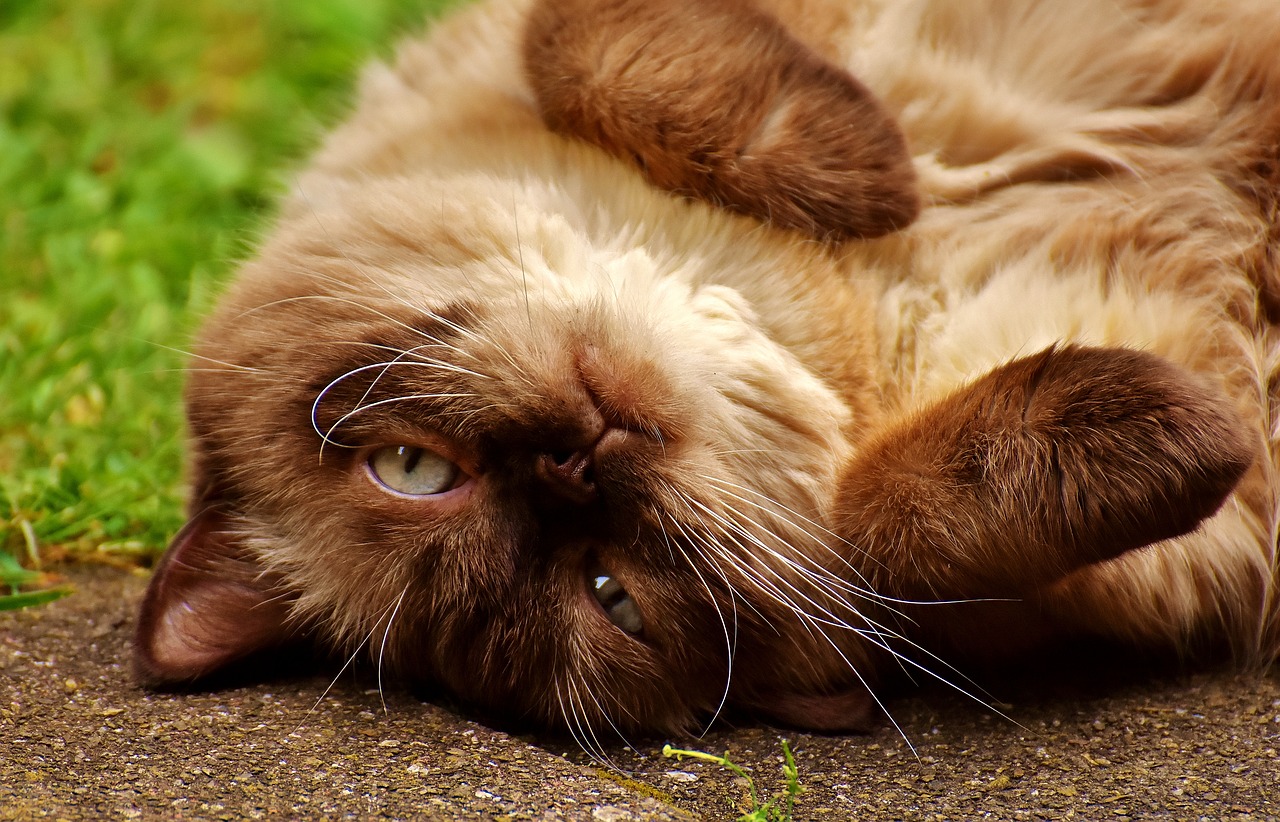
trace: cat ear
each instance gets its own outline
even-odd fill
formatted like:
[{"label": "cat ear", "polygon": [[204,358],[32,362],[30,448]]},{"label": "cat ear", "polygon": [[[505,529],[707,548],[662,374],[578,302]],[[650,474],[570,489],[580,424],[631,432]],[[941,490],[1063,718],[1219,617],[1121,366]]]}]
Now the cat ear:
[{"label": "cat ear", "polygon": [[837,493],[837,532],[860,550],[853,558],[880,593],[914,598],[1017,597],[1082,566],[1191,531],[1218,509],[1256,457],[1257,444],[1227,399],[1169,361],[1132,349],[1071,347],[1055,348],[1005,364],[877,437],[845,468]]},{"label": "cat ear", "polygon": [[906,227],[920,209],[914,170],[903,135],[889,114],[861,83],[788,33],[776,19],[742,0],[544,0],[531,11],[524,46],[524,63],[543,119],[551,129],[587,141],[637,165],[655,186],[824,238],[876,237]]},{"label": "cat ear", "polygon": [[221,508],[212,507],[198,512],[177,536],[155,570],[141,606],[134,642],[134,670],[140,682],[152,686],[186,683],[206,677],[256,653],[284,645],[297,635],[288,620],[291,599],[244,549]]}]

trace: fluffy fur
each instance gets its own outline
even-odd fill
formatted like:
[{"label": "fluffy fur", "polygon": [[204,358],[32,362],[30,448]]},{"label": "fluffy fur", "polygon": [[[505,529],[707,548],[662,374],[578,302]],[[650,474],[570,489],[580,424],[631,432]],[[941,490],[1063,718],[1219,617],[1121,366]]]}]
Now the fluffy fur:
[{"label": "fluffy fur", "polygon": [[[185,683],[299,639],[371,658],[414,683],[439,685],[486,715],[567,729],[593,748],[604,731],[684,729],[729,705],[809,728],[850,729],[866,721],[880,675],[901,657],[926,668],[1009,654],[1062,637],[1095,637],[1181,653],[1220,649],[1265,665],[1280,651],[1277,587],[1277,202],[1280,197],[1280,19],[1271,0],[944,0],[578,1],[491,0],[458,14],[366,75],[357,107],[300,176],[275,229],[240,274],[201,336],[187,399],[193,439],[192,520],[160,564],[138,621],[137,670],[148,684]],[[456,465],[456,479],[441,493],[407,496],[378,483],[374,456],[404,444]],[[644,626],[611,616],[589,587],[600,576],[620,584]]]}]

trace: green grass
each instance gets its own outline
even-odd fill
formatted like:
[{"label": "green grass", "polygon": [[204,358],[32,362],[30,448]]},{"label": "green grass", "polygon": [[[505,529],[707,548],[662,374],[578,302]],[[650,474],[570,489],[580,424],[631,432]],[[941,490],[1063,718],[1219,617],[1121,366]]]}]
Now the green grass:
[{"label": "green grass", "polygon": [[398,32],[419,28],[426,14],[452,0],[6,0],[0,4],[0,551],[36,567],[52,560],[98,556],[130,562],[155,556],[182,521],[183,434],[180,405],[184,347],[201,314],[263,227],[286,173],[344,109],[359,65],[372,54],[387,54]]},{"label": "green grass", "polygon": [[783,790],[765,801],[761,800],[754,778],[740,766],[730,760],[727,754],[720,756],[692,750],[674,748],[669,744],[663,746],[662,754],[667,757],[674,757],[677,761],[686,758],[709,762],[724,768],[744,781],[748,790],[750,809],[737,818],[737,822],[792,822],[796,800],[804,790],[799,780],[799,772],[792,752],[787,741],[783,738],[780,742],[784,760],[782,767],[785,784]]}]

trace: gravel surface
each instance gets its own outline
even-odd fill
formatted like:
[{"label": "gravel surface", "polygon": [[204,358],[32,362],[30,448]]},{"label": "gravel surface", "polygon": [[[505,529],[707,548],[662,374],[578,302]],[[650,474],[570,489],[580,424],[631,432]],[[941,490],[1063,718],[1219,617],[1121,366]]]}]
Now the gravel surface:
[{"label": "gravel surface", "polygon": [[[730,819],[749,808],[746,783],[715,764],[662,758],[662,739],[637,742],[639,752],[618,748],[609,752],[619,771],[602,768],[565,741],[510,736],[392,690],[381,698],[370,670],[345,675],[322,697],[331,677],[318,674],[210,693],[150,694],[135,688],[128,675],[128,640],[144,576],[103,567],[68,571],[77,594],[41,609],[0,614],[0,819],[67,818],[585,819],[594,820]],[[679,746],[724,753],[751,772],[766,797],[782,789],[780,739],[787,738],[795,751],[804,789],[794,819],[924,820],[1041,819],[1280,820],[1280,672],[1255,677],[1215,671],[1188,676],[1086,675],[1057,669],[1001,684],[1004,718],[953,694],[932,690],[890,703],[902,735],[888,725],[864,737],[824,737],[753,727],[720,729],[700,739],[669,740]]]}]

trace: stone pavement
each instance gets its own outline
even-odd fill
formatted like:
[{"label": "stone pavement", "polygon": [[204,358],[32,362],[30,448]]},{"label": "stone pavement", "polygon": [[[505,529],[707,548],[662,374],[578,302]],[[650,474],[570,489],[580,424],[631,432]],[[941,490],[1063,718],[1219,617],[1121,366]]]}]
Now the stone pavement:
[{"label": "stone pavement", "polygon": [[[208,693],[149,694],[133,686],[128,673],[128,641],[143,576],[110,568],[85,567],[68,570],[76,595],[39,609],[0,614],[0,819],[576,819],[593,820],[731,819],[748,808],[745,782],[715,764],[661,757],[661,738],[610,751],[618,771],[593,763],[568,741],[510,736],[395,691],[380,698],[372,672],[347,673],[321,698],[332,676],[320,674]],[[791,741],[804,787],[793,816],[797,820],[1069,819],[1280,820],[1280,672],[1255,677],[1222,672],[1158,678],[1130,675],[1094,679],[1057,673],[1002,684],[1004,719],[964,698],[934,688],[889,703],[902,735],[888,724],[864,737],[823,737],[759,727],[721,728],[702,738],[669,740],[679,746],[724,753],[751,772],[766,797],[782,788],[780,739]]]}]

